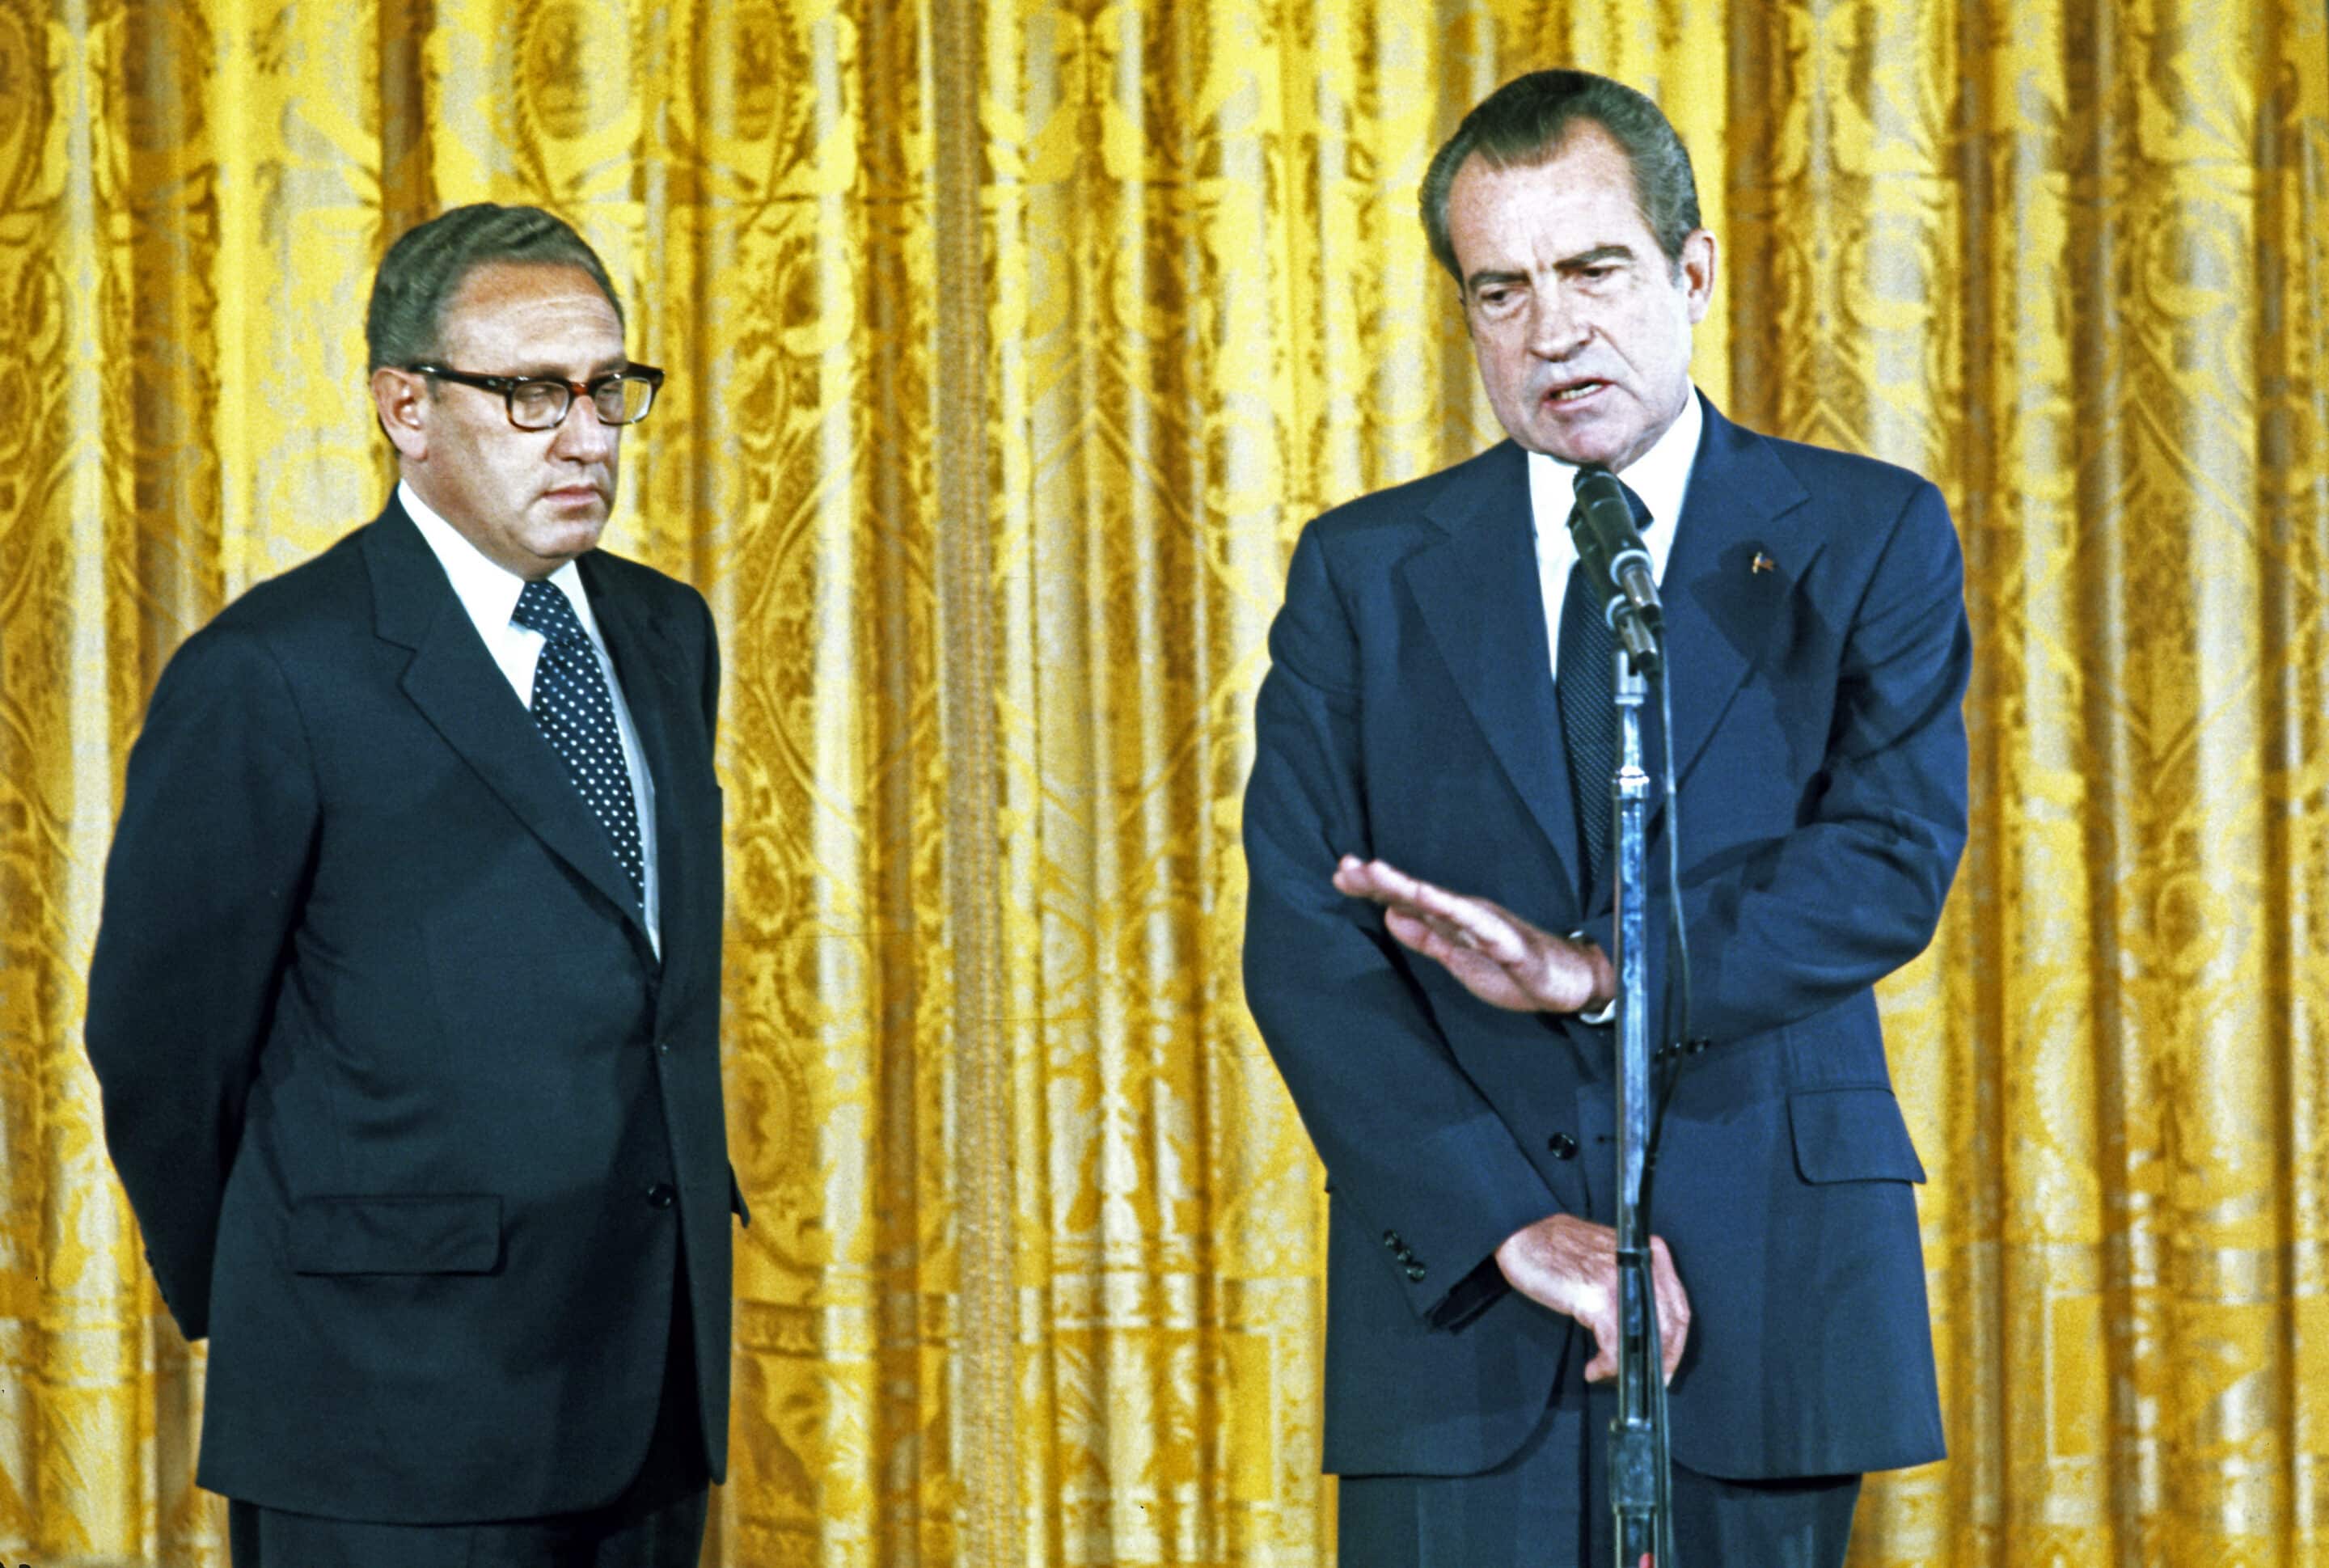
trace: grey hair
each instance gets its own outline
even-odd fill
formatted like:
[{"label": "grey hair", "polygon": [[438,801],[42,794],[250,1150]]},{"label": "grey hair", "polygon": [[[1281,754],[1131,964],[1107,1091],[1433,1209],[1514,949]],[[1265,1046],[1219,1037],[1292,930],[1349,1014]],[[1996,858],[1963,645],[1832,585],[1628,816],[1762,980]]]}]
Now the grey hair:
[{"label": "grey hair", "polygon": [[1551,158],[1579,121],[1597,125],[1617,143],[1630,165],[1637,206],[1671,264],[1679,266],[1683,240],[1702,223],[1690,156],[1670,122],[1652,99],[1622,83],[1591,73],[1562,68],[1529,73],[1507,82],[1470,110],[1431,161],[1418,194],[1421,216],[1433,255],[1460,285],[1463,281],[1449,231],[1449,195],[1459,170],[1475,153],[1492,169],[1536,165]]},{"label": "grey hair", "polygon": [[557,216],[535,207],[479,203],[454,208],[408,231],[391,246],[376,274],[367,312],[368,370],[404,366],[438,355],[445,311],[474,268],[495,262],[574,266],[587,273],[607,298],[621,326],[625,315],[615,288],[599,257],[571,226]]}]

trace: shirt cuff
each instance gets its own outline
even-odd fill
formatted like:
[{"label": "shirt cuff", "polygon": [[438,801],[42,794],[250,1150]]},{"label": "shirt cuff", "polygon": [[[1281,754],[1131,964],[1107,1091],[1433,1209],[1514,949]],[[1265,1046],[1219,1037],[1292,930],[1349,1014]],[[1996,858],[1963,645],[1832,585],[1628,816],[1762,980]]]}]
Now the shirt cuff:
[{"label": "shirt cuff", "polygon": [[[1591,1012],[1579,1012],[1577,1015],[1579,1021],[1589,1025],[1605,1025],[1614,1021],[1618,999],[1614,996],[1609,1001]],[[1574,943],[1582,943],[1591,940],[1589,933],[1580,929],[1569,933],[1567,940]]]}]

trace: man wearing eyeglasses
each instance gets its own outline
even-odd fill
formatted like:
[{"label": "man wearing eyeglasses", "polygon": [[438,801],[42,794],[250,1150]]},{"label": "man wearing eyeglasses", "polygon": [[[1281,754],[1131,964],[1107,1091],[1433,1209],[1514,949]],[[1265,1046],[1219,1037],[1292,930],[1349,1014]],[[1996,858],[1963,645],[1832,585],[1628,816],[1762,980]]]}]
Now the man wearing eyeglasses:
[{"label": "man wearing eyeglasses", "polygon": [[187,1337],[211,1341],[199,1483],[227,1497],[237,1567],[695,1563],[727,1431],[731,1217],[745,1208],[726,1158],[717,1036],[721,915],[721,797],[712,764],[719,665],[712,619],[693,589],[595,548],[614,502],[622,430],[648,413],[664,373],[627,358],[621,307],[600,260],[567,224],[540,210],[475,204],[406,233],[381,263],[367,322],[373,411],[397,452],[401,482],[379,516],[314,561],[252,590],[186,642],[164,672],[130,761],[90,986],[87,1040],[103,1093],[107,1137],[163,1298]]}]

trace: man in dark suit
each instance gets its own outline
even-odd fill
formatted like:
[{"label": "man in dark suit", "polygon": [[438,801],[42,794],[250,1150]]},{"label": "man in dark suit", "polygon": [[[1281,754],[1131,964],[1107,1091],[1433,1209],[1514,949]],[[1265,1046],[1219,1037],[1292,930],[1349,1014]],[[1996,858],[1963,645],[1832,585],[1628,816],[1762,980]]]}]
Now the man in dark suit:
[{"label": "man in dark suit", "polygon": [[[1603,78],[1554,71],[1516,80],[1475,109],[1435,160],[1422,191],[1427,230],[1456,283],[1489,399],[1512,439],[1449,469],[1337,508],[1304,532],[1273,633],[1245,820],[1251,888],[1245,958],[1248,999],[1328,1172],[1331,1209],[1325,1465],[1341,1479],[1344,1564],[1606,1564],[1614,1553],[1603,1463],[1616,1352],[1608,755],[1609,652],[1564,527],[1579,465],[1607,467],[1626,484],[1663,586],[1679,812],[1652,801],[1652,866],[1676,817],[1695,984],[1655,1182],[1655,1289],[1670,1385],[1678,1550],[1689,1568],[1841,1563],[1862,1472],[1938,1459],[1942,1446],[1912,1185],[1923,1176],[1890,1082],[1871,986],[1928,942],[1965,836],[1966,756],[1959,705],[1969,666],[1958,548],[1938,493],[1900,468],[1748,432],[1694,393],[1687,371],[1693,326],[1709,308],[1716,264],[1682,145],[1655,104]],[[1653,768],[1665,742],[1652,704],[1645,744]],[[1664,930],[1664,886],[1654,883],[1649,930]],[[1653,997],[1664,987],[1664,953],[1652,940]]]},{"label": "man in dark suit", "polygon": [[163,1297],[187,1338],[211,1340],[199,1482],[227,1496],[237,1565],[693,1564],[726,1449],[731,1213],[744,1212],[726,1156],[718,1048],[722,804],[712,761],[719,666],[708,608],[692,588],[595,548],[615,496],[620,429],[647,413],[662,373],[627,360],[616,291],[589,246],[550,213],[483,204],[453,211],[403,235],[380,265],[367,322],[373,409],[398,453],[402,483],[379,516],[313,561],[251,590],[187,641],[165,669],[131,759],[90,979],[86,1040],[101,1087],[108,1138]]}]

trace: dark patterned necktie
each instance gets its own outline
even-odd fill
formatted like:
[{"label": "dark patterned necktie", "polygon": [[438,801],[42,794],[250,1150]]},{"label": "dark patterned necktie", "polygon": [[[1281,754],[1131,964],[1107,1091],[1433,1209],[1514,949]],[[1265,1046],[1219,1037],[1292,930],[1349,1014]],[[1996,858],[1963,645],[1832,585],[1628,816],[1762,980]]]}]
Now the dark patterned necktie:
[{"label": "dark patterned necktie", "polygon": [[[1583,874],[1583,908],[1591,910],[1605,871],[1612,827],[1611,777],[1616,762],[1618,726],[1612,696],[1616,639],[1606,620],[1606,603],[1592,590],[1582,562],[1573,567],[1564,598],[1559,631],[1556,675],[1557,695],[1579,832]],[[1628,488],[1624,489],[1637,527],[1646,532],[1650,520],[1642,501]]]},{"label": "dark patterned necktie", "polygon": [[563,761],[578,790],[605,829],[636,896],[643,899],[643,857],[636,808],[608,688],[595,649],[565,593],[544,580],[526,582],[511,619],[515,625],[541,633],[546,640],[536,666],[532,707],[533,721]]}]

